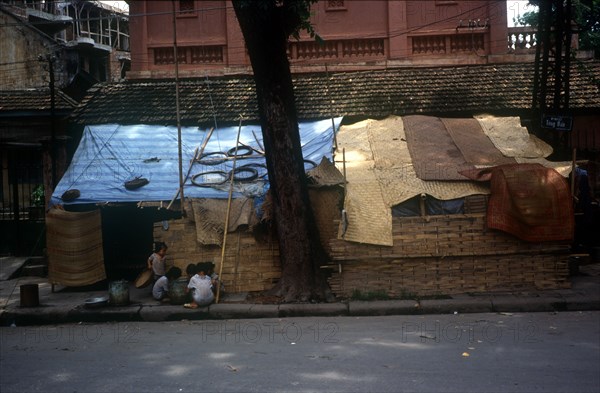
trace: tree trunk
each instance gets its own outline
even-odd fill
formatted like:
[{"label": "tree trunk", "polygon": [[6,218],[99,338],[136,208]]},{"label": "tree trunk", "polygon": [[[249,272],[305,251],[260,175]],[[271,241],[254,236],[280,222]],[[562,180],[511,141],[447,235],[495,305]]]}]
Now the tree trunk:
[{"label": "tree trunk", "polygon": [[283,297],[286,302],[301,301],[319,301],[324,300],[328,291],[327,285],[319,267],[325,261],[326,255],[321,245],[308,194],[295,103],[291,74],[286,50],[287,46],[289,23],[283,20],[279,7],[265,7],[264,2],[245,2],[241,7],[239,1],[233,1],[234,8],[244,36],[254,73],[270,186],[270,190],[272,194],[275,226],[278,234],[282,273],[282,277],[270,293]]}]

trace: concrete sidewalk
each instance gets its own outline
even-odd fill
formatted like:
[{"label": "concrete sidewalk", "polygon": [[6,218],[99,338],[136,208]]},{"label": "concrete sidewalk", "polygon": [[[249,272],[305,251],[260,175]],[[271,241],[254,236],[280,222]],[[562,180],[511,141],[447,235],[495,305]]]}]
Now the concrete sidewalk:
[{"label": "concrete sidewalk", "polygon": [[[128,321],[159,321],[213,319],[266,318],[308,316],[359,316],[503,312],[577,311],[600,310],[600,262],[579,267],[580,274],[571,277],[572,288],[560,290],[531,291],[454,295],[449,299],[365,301],[350,301],[314,304],[250,304],[244,295],[224,295],[220,303],[194,310],[154,300],[150,288],[137,289],[131,283],[129,293],[130,303],[126,306],[108,306],[97,308],[85,307],[85,300],[95,297],[108,296],[108,290],[78,291],[66,288],[59,288],[53,293],[47,279],[38,277],[24,277],[0,281],[0,326],[95,322]],[[38,284],[40,306],[32,307],[21,307],[20,287],[25,284]]]}]

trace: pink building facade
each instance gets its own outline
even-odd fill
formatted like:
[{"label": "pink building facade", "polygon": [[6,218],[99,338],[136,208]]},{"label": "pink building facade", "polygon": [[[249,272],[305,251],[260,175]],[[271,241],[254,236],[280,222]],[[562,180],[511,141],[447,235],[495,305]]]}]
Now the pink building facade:
[{"label": "pink building facade", "polygon": [[[293,72],[322,72],[326,68],[333,71],[377,69],[391,67],[497,63],[515,61],[522,52],[531,56],[532,42],[526,32],[511,39],[507,25],[507,9],[505,1],[460,1],[438,0],[425,1],[377,0],[326,0],[313,4],[311,20],[316,32],[326,41],[321,45],[304,33],[299,41],[292,39],[289,46],[289,57]],[[176,23],[179,74],[184,77],[250,73],[251,69],[242,36],[231,2],[227,0],[204,1],[196,0],[175,0],[175,14],[172,1],[130,1],[131,70],[128,74],[129,79],[171,77],[174,69],[174,18]]]}]

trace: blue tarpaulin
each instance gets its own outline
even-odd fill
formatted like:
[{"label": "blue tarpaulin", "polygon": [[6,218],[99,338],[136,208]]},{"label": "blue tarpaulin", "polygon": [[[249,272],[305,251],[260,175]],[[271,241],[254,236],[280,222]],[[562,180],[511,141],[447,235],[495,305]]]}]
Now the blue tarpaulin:
[{"label": "blue tarpaulin", "polygon": [[[175,196],[179,186],[178,131],[175,126],[102,124],[86,126],[80,143],[69,167],[54,191],[50,204],[80,204],[114,202],[169,201]],[[206,145],[204,153],[218,153],[207,156],[202,162],[194,162],[184,186],[184,196],[192,198],[227,198],[228,192],[226,188],[200,187],[192,184],[191,179],[195,174],[217,171],[227,173],[234,167],[232,159],[212,165],[215,158],[222,158],[230,149],[234,149],[239,126],[215,129]],[[324,156],[332,161],[333,132],[331,119],[299,123],[304,159],[318,164]],[[192,127],[181,127],[183,176],[186,174],[195,151],[201,146],[210,131]],[[239,148],[236,167],[252,163],[259,174],[256,183],[262,193],[269,186],[260,179],[267,179],[264,157],[255,151]],[[260,151],[263,145],[260,125],[241,126],[240,143]],[[125,189],[124,183],[137,178],[146,178],[150,183],[132,190]],[[79,189],[80,197],[67,202],[61,198],[64,192],[71,189]],[[336,132],[343,118],[334,118]],[[207,180],[219,174],[196,177]],[[309,169],[314,164],[306,162],[305,168]]]}]

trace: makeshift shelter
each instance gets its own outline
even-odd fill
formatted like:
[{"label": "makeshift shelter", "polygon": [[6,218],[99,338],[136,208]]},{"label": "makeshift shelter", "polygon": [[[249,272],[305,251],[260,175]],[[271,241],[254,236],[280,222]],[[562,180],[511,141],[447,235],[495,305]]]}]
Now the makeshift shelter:
[{"label": "makeshift shelter", "polygon": [[[169,261],[184,270],[188,263],[210,260],[219,263],[231,173],[235,161],[234,192],[229,231],[258,223],[261,206],[268,188],[268,178],[264,159],[261,126],[245,125],[214,130],[203,130],[196,127],[182,127],[181,132],[182,160],[185,179],[184,190],[186,215],[178,219],[163,221],[157,218],[153,230],[154,241],[165,241],[169,246]],[[171,126],[103,124],[87,126],[69,167],[53,193],[51,207],[62,206],[61,217],[78,214],[72,210],[92,210],[102,206],[134,205],[159,212],[176,200],[172,210],[179,211],[179,195],[178,129]],[[260,242],[249,231],[240,231],[227,249],[222,279],[229,286],[228,290],[257,290],[269,288],[280,273],[277,244],[270,239]],[[332,160],[334,134],[333,127],[339,127],[342,119],[336,118],[299,124],[302,147],[306,170],[313,168],[323,159]],[[66,260],[49,248],[51,269],[66,271],[77,261]],[[54,221],[50,221],[48,231],[54,231]],[[235,147],[238,131],[240,144]],[[51,210],[48,216],[53,216],[55,210]],[[128,218],[124,214],[122,218],[124,223]],[[145,266],[145,259],[138,265]],[[62,284],[67,280],[55,280]]]},{"label": "makeshift shelter", "polygon": [[[384,291],[394,298],[406,293],[432,295],[523,288],[559,288],[568,286],[568,245],[572,232],[569,195],[565,200],[563,177],[569,175],[570,163],[553,163],[544,159],[552,152],[547,145],[529,134],[517,118],[485,117],[458,119],[417,116],[407,116],[365,121],[342,126],[337,135],[335,162],[332,155],[333,133],[331,119],[299,124],[307,172],[315,184],[310,193],[322,241],[332,260],[324,269],[329,271],[332,290],[339,296],[349,296],[354,291]],[[87,127],[72,164],[53,195],[52,203],[66,205],[101,205],[127,202],[142,207],[165,208],[175,196],[178,188],[177,140],[175,127],[136,125],[100,125]],[[189,262],[210,261],[220,264],[229,183],[225,182],[232,168],[237,126],[218,130],[207,140],[210,131],[185,126],[182,130],[184,172],[190,167],[184,190],[186,216],[154,223],[153,238],[169,244],[169,260],[184,270]],[[260,128],[256,126],[243,126],[236,163],[254,169],[237,174],[229,228],[230,238],[225,249],[221,277],[228,292],[258,291],[271,288],[281,275],[277,240],[272,235],[257,230],[268,182],[264,166]],[[554,216],[554,232],[523,240],[538,223],[525,220],[522,232],[507,233],[512,224],[504,227],[494,224],[490,211],[495,188],[490,180],[495,170],[512,166],[523,170],[531,167],[557,184],[556,198],[549,200],[551,211],[562,212],[563,216]],[[127,189],[124,184],[135,179],[147,179],[139,188]],[[61,199],[66,191],[79,190],[79,196],[69,201]],[[205,141],[207,145],[201,155],[198,151]],[[342,121],[334,119],[336,130]]]},{"label": "makeshift shelter", "polygon": [[[567,254],[573,233],[572,203],[566,181],[558,173],[568,177],[571,163],[553,163],[544,159],[552,152],[546,144],[527,133],[517,118],[480,117],[475,119],[446,119],[424,116],[409,116],[365,121],[341,128],[337,136],[338,149],[344,152],[347,181],[344,208],[339,228],[339,237],[330,241],[331,254],[334,261],[330,283],[334,293],[348,296],[357,290],[364,292],[383,291],[393,297],[407,293],[423,295],[433,295],[524,288],[561,288],[569,285]],[[497,197],[515,201],[524,201],[535,207],[541,200],[534,194],[522,194],[529,189],[521,183],[515,193],[496,194],[502,187],[474,180],[481,171],[506,167],[536,168],[526,173],[537,186],[543,183],[552,183],[551,188],[557,197],[542,200],[550,206],[544,212],[526,213],[524,219],[536,218],[520,227],[533,231],[548,225],[554,225],[552,233],[542,234],[530,241],[519,239],[523,232],[515,231],[511,234],[496,229],[510,230],[510,225],[497,225],[499,215],[491,216],[492,198]],[[432,212],[427,211],[427,201],[436,201],[442,206]],[[452,215],[444,202],[457,202]],[[416,199],[416,210],[410,206]]]}]

